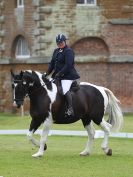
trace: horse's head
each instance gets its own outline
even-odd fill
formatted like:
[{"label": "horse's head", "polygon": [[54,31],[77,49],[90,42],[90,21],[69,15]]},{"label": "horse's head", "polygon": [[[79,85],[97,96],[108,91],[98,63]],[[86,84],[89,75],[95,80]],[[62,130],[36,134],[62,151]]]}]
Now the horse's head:
[{"label": "horse's head", "polygon": [[47,93],[46,89],[51,90],[52,90],[52,85],[50,81],[40,73],[36,71],[32,71],[28,70],[26,71],[22,71],[18,74],[14,74],[11,70],[11,73],[13,80],[12,86],[13,90],[14,101],[14,105],[17,105],[18,109],[22,104],[23,106],[24,99],[26,95],[28,96],[36,94],[41,90],[39,89],[43,88],[43,93],[45,89],[45,92]]},{"label": "horse's head", "polygon": [[13,80],[12,86],[13,90],[13,97],[14,105],[18,107],[19,109],[22,104],[23,106],[24,99],[29,90],[29,87],[33,86],[34,82],[31,76],[31,73],[26,71],[24,71],[26,72],[22,71],[18,74],[14,74],[11,70],[11,73]]}]

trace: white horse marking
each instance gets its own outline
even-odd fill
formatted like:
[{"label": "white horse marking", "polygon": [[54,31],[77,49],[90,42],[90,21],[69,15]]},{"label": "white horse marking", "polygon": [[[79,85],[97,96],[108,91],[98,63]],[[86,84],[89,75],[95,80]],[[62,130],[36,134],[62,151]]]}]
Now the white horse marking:
[{"label": "white horse marking", "polygon": [[51,103],[54,103],[56,99],[57,91],[57,87],[53,82],[52,84],[52,91],[51,91],[47,89],[47,91],[51,101]]},{"label": "white horse marking", "polygon": [[29,131],[27,134],[27,137],[30,142],[34,145],[38,147],[40,146],[39,140],[38,142],[37,140],[33,138],[33,134],[34,130],[31,130],[33,131]]},{"label": "white horse marking", "polygon": [[55,84],[53,82],[52,85],[52,90],[51,91],[47,89],[47,88],[42,78],[42,74],[36,71],[37,76],[38,75],[41,85],[47,90],[48,94],[49,98],[50,96],[51,103],[54,103],[56,99],[57,92],[57,88]]},{"label": "white horse marking", "polygon": [[108,141],[111,127],[111,124],[108,123],[103,119],[101,123],[100,124],[101,129],[104,131],[104,137],[101,147],[105,153],[106,154],[107,154],[109,150],[108,145]]},{"label": "white horse marking", "polygon": [[51,116],[51,114],[45,121],[43,125],[43,126],[40,142],[40,147],[37,153],[33,154],[32,157],[39,157],[43,156],[44,152],[44,148],[49,132],[50,128],[53,122]]},{"label": "white horse marking", "polygon": [[14,99],[13,106],[16,106],[15,95],[15,88],[16,88],[18,84],[16,83],[14,83],[13,96],[13,101]]},{"label": "white horse marking", "polygon": [[[32,70],[25,70],[28,72],[32,74]],[[25,72],[25,71],[24,70],[24,72]]]},{"label": "white horse marking", "polygon": [[89,155],[91,152],[93,144],[95,133],[95,128],[94,128],[92,123],[88,124],[90,125],[85,126],[86,131],[87,129],[88,136],[88,140],[85,148],[84,151],[81,152],[80,155],[83,156]]}]

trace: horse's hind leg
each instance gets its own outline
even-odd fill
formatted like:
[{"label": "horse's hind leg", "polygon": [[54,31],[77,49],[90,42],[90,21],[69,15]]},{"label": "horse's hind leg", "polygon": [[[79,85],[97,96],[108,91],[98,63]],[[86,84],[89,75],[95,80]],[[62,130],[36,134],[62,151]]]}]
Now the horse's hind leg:
[{"label": "horse's hind leg", "polygon": [[90,123],[90,124],[85,126],[86,131],[87,129],[88,136],[88,140],[85,148],[84,151],[83,150],[80,154],[81,156],[85,156],[90,155],[92,148],[94,139],[95,131],[95,130],[92,123]]},{"label": "horse's hind leg", "polygon": [[112,154],[112,148],[111,150],[108,146],[109,135],[110,133],[111,124],[108,123],[103,119],[101,123],[100,124],[101,129],[104,131],[104,137],[103,141],[101,145],[101,147],[106,155],[107,155],[111,156]]}]

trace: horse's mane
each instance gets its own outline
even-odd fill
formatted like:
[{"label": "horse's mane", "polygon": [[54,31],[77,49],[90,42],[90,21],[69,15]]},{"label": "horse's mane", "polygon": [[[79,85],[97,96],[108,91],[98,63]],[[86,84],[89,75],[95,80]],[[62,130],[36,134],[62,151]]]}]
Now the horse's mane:
[{"label": "horse's mane", "polygon": [[44,86],[45,84],[48,90],[52,90],[52,85],[51,81],[47,78],[41,73],[37,71],[26,70],[25,72],[24,70],[24,76],[23,74],[24,77],[29,79],[33,81],[38,84],[41,84],[41,86],[43,81],[44,84]]},{"label": "horse's mane", "polygon": [[52,82],[47,78],[43,75],[42,74],[42,79],[46,85],[49,90],[52,90]]}]

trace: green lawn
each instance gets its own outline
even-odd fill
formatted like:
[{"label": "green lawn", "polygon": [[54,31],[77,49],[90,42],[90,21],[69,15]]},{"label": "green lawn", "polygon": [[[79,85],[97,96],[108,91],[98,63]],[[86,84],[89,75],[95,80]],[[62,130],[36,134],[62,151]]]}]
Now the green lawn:
[{"label": "green lawn", "polygon": [[[31,117],[29,116],[25,116],[23,117],[14,115],[4,114],[1,113],[0,116],[0,129],[27,129],[29,128],[30,120],[31,122]],[[55,123],[52,127],[52,129],[56,129],[69,130],[84,130],[84,128],[81,121],[79,121],[77,122],[72,124],[66,125],[56,125]],[[129,115],[124,115],[124,127],[122,131],[125,132],[133,132],[133,115],[127,114]],[[96,129],[98,129],[100,128],[96,126]]]},{"label": "green lawn", "polygon": [[28,143],[25,136],[11,136],[13,135],[6,136],[0,135],[0,175],[6,177],[132,177],[133,173],[133,167],[132,169],[133,159],[133,143],[132,139],[126,139],[110,138],[110,145],[113,150],[113,156],[109,157],[109,156],[104,155],[100,147],[101,139],[95,139],[94,147],[93,152],[91,156],[83,157],[79,157],[79,152],[83,150],[86,142],[86,137],[70,137],[50,136],[47,143],[48,149],[45,154],[42,158],[35,159],[30,156],[38,150]]},{"label": "green lawn", "polygon": [[[80,157],[79,154],[84,148],[88,137],[58,136],[49,136],[47,141],[48,149],[43,157],[35,159],[30,156],[38,150],[30,144],[27,140],[26,136],[14,135],[0,135],[0,176],[9,177],[133,177],[133,170],[132,166],[133,162],[133,139],[117,138],[110,138],[109,145],[113,151],[113,156],[109,157],[103,154],[103,152],[100,147],[102,139],[95,139],[93,151],[91,156],[85,157]],[[29,116],[22,117],[13,115],[5,114],[0,114],[0,129],[27,129],[31,120]],[[78,123],[67,125],[53,125],[53,129],[78,130],[84,130],[81,122],[76,122]],[[133,132],[133,115],[124,115],[125,122],[123,131],[128,132]],[[36,135],[36,138],[39,138],[39,135]]]}]

